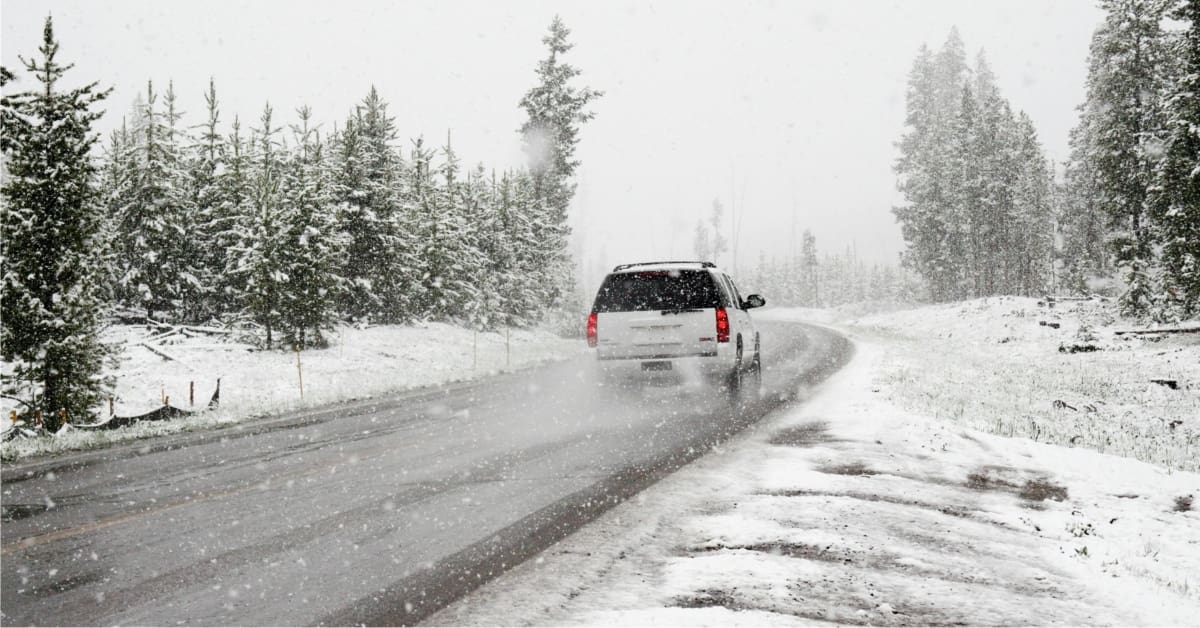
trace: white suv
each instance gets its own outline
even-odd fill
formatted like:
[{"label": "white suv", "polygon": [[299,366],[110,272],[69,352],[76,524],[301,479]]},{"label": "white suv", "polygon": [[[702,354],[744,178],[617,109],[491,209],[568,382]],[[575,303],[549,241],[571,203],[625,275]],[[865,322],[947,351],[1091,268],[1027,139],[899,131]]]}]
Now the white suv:
[{"label": "white suv", "polygon": [[[739,399],[752,390],[756,394],[761,382],[760,338],[749,313],[750,309],[766,305],[760,295],[750,295],[743,300],[729,276],[710,262],[651,262],[617,266],[605,279],[598,292],[587,325],[587,344],[596,349],[597,359],[605,375],[662,375],[669,371],[682,377],[695,376],[717,380]],[[752,386],[746,383],[747,374],[753,379]]]}]

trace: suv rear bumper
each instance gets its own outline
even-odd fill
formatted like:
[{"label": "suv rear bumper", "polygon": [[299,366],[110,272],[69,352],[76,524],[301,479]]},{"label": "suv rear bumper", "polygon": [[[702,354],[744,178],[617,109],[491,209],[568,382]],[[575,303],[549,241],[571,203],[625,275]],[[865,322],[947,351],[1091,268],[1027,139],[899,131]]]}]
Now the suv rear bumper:
[{"label": "suv rear bumper", "polygon": [[596,367],[602,378],[613,380],[651,380],[655,381],[670,380],[682,382],[718,379],[728,375],[735,366],[734,350],[732,346],[728,352],[724,351],[716,353],[681,357],[675,356],[655,356],[651,355],[637,358],[622,358],[597,356]]},{"label": "suv rear bumper", "polygon": [[688,356],[680,356],[672,354],[651,354],[632,356],[606,355],[602,353],[597,353],[597,359],[601,361],[627,361],[664,360],[683,360],[705,358],[715,358],[720,356],[719,352],[714,351]]}]

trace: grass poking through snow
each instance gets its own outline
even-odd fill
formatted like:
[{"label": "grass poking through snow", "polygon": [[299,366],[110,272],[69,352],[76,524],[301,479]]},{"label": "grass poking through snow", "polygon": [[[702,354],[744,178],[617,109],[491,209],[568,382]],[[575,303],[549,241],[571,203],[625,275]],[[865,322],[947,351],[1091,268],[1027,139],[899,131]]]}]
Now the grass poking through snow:
[{"label": "grass poking through snow", "polygon": [[[885,369],[878,382],[881,392],[905,408],[1000,435],[1030,438],[1042,442],[1083,447],[1189,471],[1200,471],[1200,334],[1148,336],[1115,335],[1114,331],[1141,327],[1136,322],[1118,319],[1111,303],[1097,301],[1061,302],[1054,307],[1030,298],[1000,297],[855,319],[846,325],[851,331],[889,346]],[[1085,345],[1095,350],[1071,350]]]}]

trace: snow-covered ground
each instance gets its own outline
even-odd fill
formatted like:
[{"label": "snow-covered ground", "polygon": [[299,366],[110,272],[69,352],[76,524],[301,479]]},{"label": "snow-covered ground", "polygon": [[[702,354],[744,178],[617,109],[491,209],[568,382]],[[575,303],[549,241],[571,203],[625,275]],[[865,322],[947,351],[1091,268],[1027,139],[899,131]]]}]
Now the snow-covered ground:
[{"label": "snow-covered ground", "polygon": [[[1159,439],[1145,447],[1120,430],[1156,425],[1158,411],[1195,423],[1195,386],[1172,398],[1138,382],[1165,374],[1195,382],[1197,344],[1183,338],[1129,342],[1100,338],[1107,351],[1059,356],[1057,344],[1078,338],[1077,323],[1105,306],[1058,309],[1048,316],[1031,300],[996,299],[869,317],[841,327],[856,341],[857,356],[803,406],[777,414],[430,619],[433,624],[771,625],[822,622],[892,625],[964,624],[971,625],[1196,625],[1200,614],[1200,529],[1200,475],[1179,468],[1195,468],[1194,441]],[[1098,424],[1120,408],[1117,422],[1093,427],[1113,440],[1070,442],[1085,410],[1054,409],[1052,400],[1107,406],[1085,414]],[[1040,440],[987,433],[980,428],[1007,434],[1021,421],[1003,418],[1002,402],[1017,393],[1028,396],[1013,405],[1035,413]],[[973,411],[952,411],[971,395],[980,395],[987,419],[967,418]],[[1040,391],[1052,395],[1043,414],[1032,397]],[[1051,318],[1062,325],[1053,333],[1036,322]],[[1094,451],[1098,443],[1125,456]],[[774,311],[772,317],[792,317],[796,312]],[[943,339],[923,346],[921,336]]]},{"label": "snow-covered ground", "polygon": [[[889,399],[908,409],[992,433],[1089,448],[1188,471],[1200,471],[1200,333],[1152,335],[1119,335],[1114,332],[1145,327],[1116,317],[1115,304],[1105,301],[1061,301],[1051,306],[1046,301],[1016,297],[998,297],[850,319],[842,327],[886,348],[887,359],[878,378]],[[1152,380],[1174,381],[1176,390]],[[1172,326],[1184,328],[1200,326],[1194,322]]]},{"label": "snow-covered ground", "polygon": [[[119,365],[116,369],[115,411],[118,416],[139,415],[161,406],[165,396],[173,406],[186,409],[204,407],[220,378],[220,408],[193,417],[146,423],[110,431],[94,432],[69,429],[53,437],[13,440],[0,446],[0,455],[7,461],[38,453],[101,446],[106,443],[196,429],[332,403],[475,378],[571,356],[585,350],[583,341],[558,337],[546,331],[512,330],[508,333],[479,333],[438,322],[411,326],[342,327],[331,337],[331,348],[301,352],[297,369],[297,354],[280,351],[249,351],[249,346],[202,333],[172,335],[168,338],[138,325],[115,326],[106,331],[105,341],[121,346]],[[189,402],[189,388],[194,381],[194,407]],[[7,417],[11,408],[5,405],[2,412]],[[3,429],[12,427],[5,419]],[[157,353],[142,344],[154,346]]]}]

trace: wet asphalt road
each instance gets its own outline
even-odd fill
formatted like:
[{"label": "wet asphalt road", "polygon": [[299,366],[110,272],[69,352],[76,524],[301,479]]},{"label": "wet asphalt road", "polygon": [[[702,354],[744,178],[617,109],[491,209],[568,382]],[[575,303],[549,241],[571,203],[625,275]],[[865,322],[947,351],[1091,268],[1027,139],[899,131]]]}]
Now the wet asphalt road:
[{"label": "wet asphalt road", "polygon": [[850,357],[850,343],[831,331],[793,323],[763,323],[764,400],[736,411],[719,392],[700,386],[651,386],[610,393],[595,388],[591,360],[584,358],[482,381],[335,407],[208,432],[172,436],[91,452],[4,466],[2,473],[3,522],[0,533],[0,623],[7,625],[213,625],[412,624],[567,535],[616,504],[698,456],[836,370]]}]

